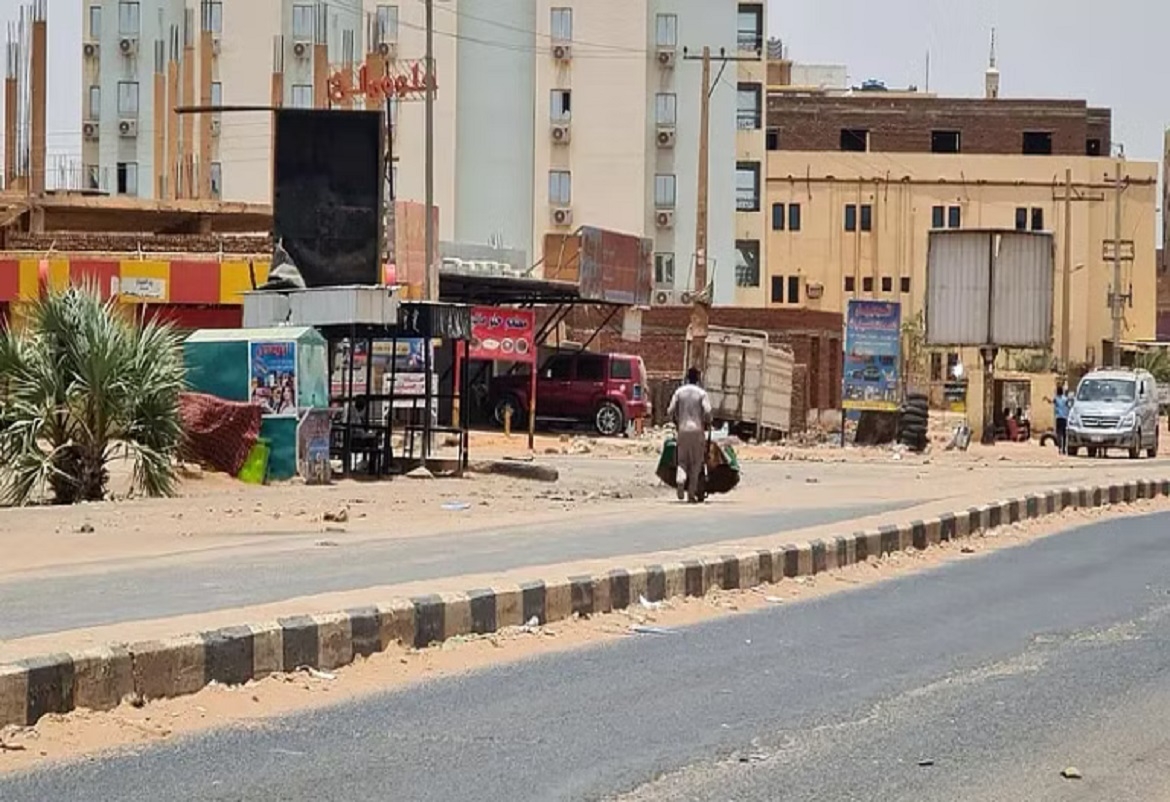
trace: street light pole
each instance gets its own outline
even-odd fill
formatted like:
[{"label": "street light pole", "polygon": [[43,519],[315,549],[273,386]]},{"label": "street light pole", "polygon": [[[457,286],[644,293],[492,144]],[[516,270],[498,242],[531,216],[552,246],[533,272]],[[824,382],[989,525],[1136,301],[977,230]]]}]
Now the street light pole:
[{"label": "street light pole", "polygon": [[425,250],[424,299],[428,301],[438,301],[438,278],[435,268],[435,241],[436,235],[434,223],[434,135],[435,74],[434,63],[434,0],[425,0],[426,46],[425,64],[426,68],[425,123]]}]

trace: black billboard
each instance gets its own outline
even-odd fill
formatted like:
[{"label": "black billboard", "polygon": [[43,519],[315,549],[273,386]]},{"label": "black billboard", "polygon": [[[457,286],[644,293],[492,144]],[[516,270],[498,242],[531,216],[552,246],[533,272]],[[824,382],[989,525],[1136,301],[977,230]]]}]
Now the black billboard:
[{"label": "black billboard", "polygon": [[282,109],[276,112],[273,202],[274,235],[283,245],[309,287],[381,283],[381,259],[384,159],[382,114],[375,112]]}]

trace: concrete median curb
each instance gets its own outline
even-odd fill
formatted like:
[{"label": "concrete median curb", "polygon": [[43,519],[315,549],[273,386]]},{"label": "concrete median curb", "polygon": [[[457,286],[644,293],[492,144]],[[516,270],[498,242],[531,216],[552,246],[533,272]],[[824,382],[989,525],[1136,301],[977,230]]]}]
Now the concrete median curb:
[{"label": "concrete median curb", "polygon": [[0,666],[0,725],[34,725],[43,715],[66,713],[77,708],[111,710],[128,697],[146,700],[191,694],[211,683],[237,685],[273,674],[308,668],[328,671],[399,644],[421,648],[458,636],[490,633],[534,620],[542,624],[626,608],[643,597],[652,602],[681,596],[700,597],[715,589],[735,590],[828,571],[900,551],[922,549],[1025,520],[1038,519],[1068,510],[1122,505],[1170,495],[1170,480],[1141,480],[1115,485],[1063,489],[1000,501],[923,520],[804,543],[672,563],[617,568],[595,575],[551,578],[514,585],[411,598],[329,614],[289,617],[255,625],[238,626],[161,640],[119,645],[73,654],[51,654]]}]

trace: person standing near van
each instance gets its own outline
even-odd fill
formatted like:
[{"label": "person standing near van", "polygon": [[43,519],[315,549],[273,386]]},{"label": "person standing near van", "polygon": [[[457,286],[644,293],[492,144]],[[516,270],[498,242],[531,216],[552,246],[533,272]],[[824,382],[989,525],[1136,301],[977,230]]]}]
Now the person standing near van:
[{"label": "person standing near van", "polygon": [[685,476],[685,485],[681,480],[677,486],[678,499],[694,503],[700,502],[700,485],[706,458],[706,430],[711,421],[712,409],[708,395],[700,384],[700,374],[697,368],[687,370],[686,382],[674,392],[666,414],[676,423],[677,435],[677,461]]},{"label": "person standing near van", "polygon": [[1063,386],[1058,384],[1053,402],[1056,436],[1059,453],[1063,454],[1067,451],[1066,447],[1068,420],[1070,412],[1070,401]]}]

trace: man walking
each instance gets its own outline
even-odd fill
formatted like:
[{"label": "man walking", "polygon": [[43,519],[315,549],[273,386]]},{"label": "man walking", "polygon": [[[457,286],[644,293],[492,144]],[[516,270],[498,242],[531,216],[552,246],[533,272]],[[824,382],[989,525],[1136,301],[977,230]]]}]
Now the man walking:
[{"label": "man walking", "polygon": [[706,458],[706,430],[711,421],[712,409],[708,395],[700,385],[700,372],[692,367],[687,372],[685,384],[676,390],[670,402],[667,412],[668,417],[675,421],[677,432],[677,461],[685,476],[685,485],[680,481],[677,486],[678,499],[683,500],[684,496],[689,503],[698,503],[701,499],[701,484]]},{"label": "man walking", "polygon": [[1053,403],[1057,444],[1060,455],[1067,453],[1066,444],[1068,419],[1070,411],[1069,398],[1066,394],[1063,385],[1058,385]]}]

